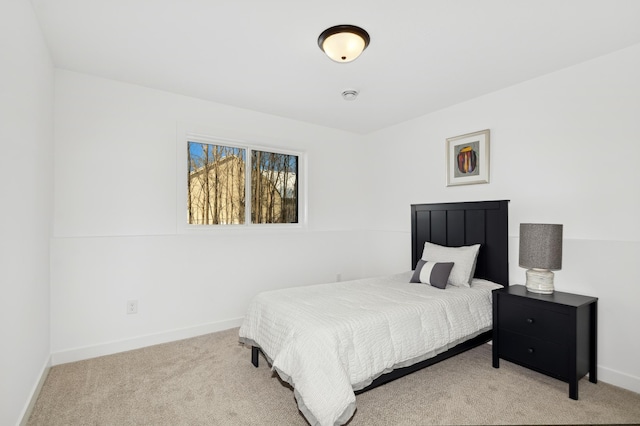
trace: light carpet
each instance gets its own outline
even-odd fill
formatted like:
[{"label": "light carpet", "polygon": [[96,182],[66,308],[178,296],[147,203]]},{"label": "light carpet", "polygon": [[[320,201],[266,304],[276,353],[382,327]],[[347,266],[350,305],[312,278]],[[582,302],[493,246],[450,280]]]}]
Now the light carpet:
[{"label": "light carpet", "polygon": [[[307,425],[297,408],[292,389],[278,379],[261,356],[257,370],[250,362],[251,350],[238,343],[238,328],[127,352],[56,366],[51,368],[27,425]],[[640,423],[640,395],[602,382],[594,384],[583,378],[579,383],[579,401],[568,399],[568,384],[502,360],[499,370],[491,367],[491,346],[484,345],[357,396],[357,410],[349,426],[457,424],[605,424]]]}]

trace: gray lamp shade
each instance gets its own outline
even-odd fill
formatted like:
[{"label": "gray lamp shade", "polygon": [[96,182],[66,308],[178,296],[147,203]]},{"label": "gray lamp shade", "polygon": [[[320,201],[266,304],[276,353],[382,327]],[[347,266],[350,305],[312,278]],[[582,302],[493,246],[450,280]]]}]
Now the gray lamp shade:
[{"label": "gray lamp shade", "polygon": [[521,223],[520,228],[519,259],[519,266],[526,268],[532,268],[552,270],[560,270],[562,267],[562,241],[563,225],[555,224],[543,224]]}]

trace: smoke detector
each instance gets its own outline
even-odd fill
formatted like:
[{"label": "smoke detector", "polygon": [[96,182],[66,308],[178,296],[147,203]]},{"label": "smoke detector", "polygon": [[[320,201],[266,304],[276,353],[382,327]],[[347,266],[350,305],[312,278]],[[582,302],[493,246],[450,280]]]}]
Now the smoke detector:
[{"label": "smoke detector", "polygon": [[343,91],[341,95],[342,95],[343,99],[348,101],[352,101],[356,99],[358,95],[358,91],[356,90],[346,90],[344,91]]}]

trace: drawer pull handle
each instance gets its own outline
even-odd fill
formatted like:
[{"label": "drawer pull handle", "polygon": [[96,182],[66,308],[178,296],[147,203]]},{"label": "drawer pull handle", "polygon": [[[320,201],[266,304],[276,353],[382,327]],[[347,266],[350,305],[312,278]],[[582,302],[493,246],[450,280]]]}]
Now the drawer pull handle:
[{"label": "drawer pull handle", "polygon": [[532,318],[527,318],[526,322],[529,324],[533,324],[534,323],[534,319]]},{"label": "drawer pull handle", "polygon": [[528,348],[528,350],[527,350],[529,354],[533,354],[534,352],[534,348]]}]

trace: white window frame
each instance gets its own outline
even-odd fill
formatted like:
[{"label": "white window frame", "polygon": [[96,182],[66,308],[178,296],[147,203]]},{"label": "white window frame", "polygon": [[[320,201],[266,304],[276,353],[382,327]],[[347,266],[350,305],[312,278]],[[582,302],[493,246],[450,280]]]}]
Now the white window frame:
[{"label": "white window frame", "polygon": [[[251,143],[252,138],[246,137],[238,138],[229,136],[229,132],[218,129],[203,129],[178,125],[176,149],[176,205],[177,233],[203,233],[228,231],[237,232],[250,229],[271,230],[301,229],[307,227],[307,154],[302,151],[261,144]],[[245,224],[237,224],[195,225],[188,223],[187,200],[188,195],[187,166],[188,157],[187,152],[188,142],[193,142],[233,147],[245,150],[245,213]],[[298,156],[298,164],[297,183],[298,187],[298,223],[251,223],[251,151],[259,151]]]}]

